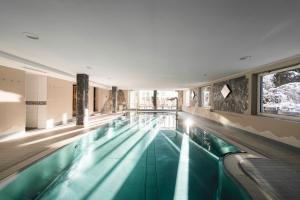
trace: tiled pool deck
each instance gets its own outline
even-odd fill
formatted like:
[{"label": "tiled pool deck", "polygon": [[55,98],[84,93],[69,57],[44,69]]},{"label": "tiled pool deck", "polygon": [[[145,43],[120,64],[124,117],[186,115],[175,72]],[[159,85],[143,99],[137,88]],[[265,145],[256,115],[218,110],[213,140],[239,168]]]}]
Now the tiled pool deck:
[{"label": "tiled pool deck", "polygon": [[120,116],[122,114],[115,114],[113,115],[102,115],[91,117],[90,121],[88,126],[84,128],[82,127],[78,127],[73,123],[66,125],[56,127],[52,129],[45,130],[45,129],[29,131],[22,135],[12,139],[0,138],[0,180],[1,180],[15,173],[44,156],[49,154],[69,143],[75,140],[82,135],[92,130],[97,128],[106,123]]}]

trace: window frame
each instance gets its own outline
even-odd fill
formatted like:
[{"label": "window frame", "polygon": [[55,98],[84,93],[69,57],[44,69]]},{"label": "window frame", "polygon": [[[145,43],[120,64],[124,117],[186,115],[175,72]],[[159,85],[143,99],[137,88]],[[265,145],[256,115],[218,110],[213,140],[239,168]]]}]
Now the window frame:
[{"label": "window frame", "polygon": [[263,112],[262,111],[262,100],[261,102],[262,92],[261,88],[262,82],[262,77],[266,75],[273,74],[280,72],[288,71],[291,70],[295,69],[300,68],[300,63],[299,63],[292,65],[283,67],[279,69],[276,69],[263,72],[257,74],[257,114],[261,116],[263,116],[281,119],[296,121],[300,121],[300,117],[299,116],[295,116],[279,114],[274,114]]},{"label": "window frame", "polygon": [[[136,90],[130,90],[129,93],[129,99],[128,104],[129,102],[128,108],[132,110],[136,110],[138,106],[138,95]],[[135,103],[134,107],[131,107],[132,96],[130,95],[133,93],[135,94],[133,95],[135,99]]]},{"label": "window frame", "polygon": [[[172,101],[172,102],[168,100],[168,98],[172,98],[174,97],[178,98],[178,93],[174,90],[158,90],[157,93],[157,106],[158,110],[173,110],[175,111],[177,107],[176,105],[176,101]],[[165,102],[163,105],[161,102],[162,98]],[[170,96],[164,94],[170,94],[172,93],[174,93]],[[168,104],[171,104],[169,107]],[[162,95],[163,94],[165,95]]]},{"label": "window frame", "polygon": [[186,89],[184,96],[185,96],[184,99],[185,100],[184,105],[186,107],[190,107],[191,103],[191,91],[189,88],[187,91]]},{"label": "window frame", "polygon": [[[206,109],[210,109],[212,105],[211,106],[212,102],[212,97],[211,99],[212,91],[212,85],[203,85],[205,86],[201,86],[200,89],[200,94],[201,106],[199,107]],[[209,88],[209,102],[208,106],[204,106],[203,103],[204,96],[202,96],[202,89],[205,88]]]}]

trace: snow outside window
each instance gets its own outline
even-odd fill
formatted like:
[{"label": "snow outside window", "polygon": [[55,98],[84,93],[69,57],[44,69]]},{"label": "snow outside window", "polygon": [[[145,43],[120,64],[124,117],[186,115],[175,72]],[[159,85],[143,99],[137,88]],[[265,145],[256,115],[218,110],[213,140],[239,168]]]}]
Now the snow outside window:
[{"label": "snow outside window", "polygon": [[260,112],[262,113],[280,115],[291,116],[296,117],[300,117],[300,67],[299,65],[292,68],[284,69],[286,70],[274,71],[267,74],[263,74],[259,75],[260,79]]}]

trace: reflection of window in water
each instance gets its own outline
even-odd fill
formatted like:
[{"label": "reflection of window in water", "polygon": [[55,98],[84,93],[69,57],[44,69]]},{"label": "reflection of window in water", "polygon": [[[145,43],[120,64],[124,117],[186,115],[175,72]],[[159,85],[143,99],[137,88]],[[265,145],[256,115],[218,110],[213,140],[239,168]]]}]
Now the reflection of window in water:
[{"label": "reflection of window in water", "polygon": [[173,129],[176,128],[176,116],[174,115],[167,115],[163,116],[160,120],[159,124],[161,128],[169,128]]},{"label": "reflection of window in water", "polygon": [[135,114],[130,112],[129,116],[130,114],[130,125],[132,125],[135,121],[136,115]]},{"label": "reflection of window in water", "polygon": [[210,151],[210,146],[211,148],[210,141],[206,132],[204,130],[203,135],[203,142],[207,149]]},{"label": "reflection of window in water", "polygon": [[283,70],[270,72],[270,73],[258,75],[260,76],[260,112],[264,113],[280,115],[296,116],[300,116],[300,66],[289,68]]}]

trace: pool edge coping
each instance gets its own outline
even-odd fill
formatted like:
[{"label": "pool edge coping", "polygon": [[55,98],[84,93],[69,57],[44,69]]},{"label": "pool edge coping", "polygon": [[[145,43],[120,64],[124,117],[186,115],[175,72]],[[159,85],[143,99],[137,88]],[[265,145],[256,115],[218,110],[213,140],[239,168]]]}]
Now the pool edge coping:
[{"label": "pool edge coping", "polygon": [[268,200],[273,198],[262,188],[249,176],[246,174],[240,166],[240,162],[248,158],[264,158],[252,154],[246,153],[237,153],[233,154],[228,154],[224,156],[224,168],[227,173],[244,188],[252,199],[259,200]]}]

